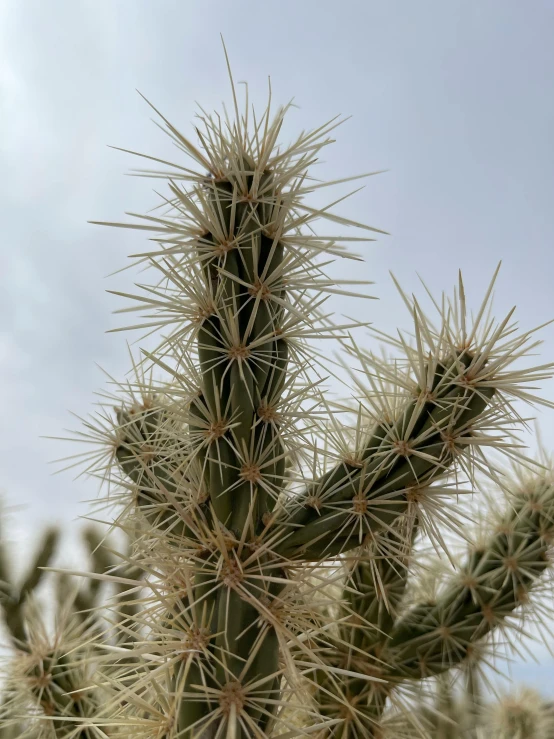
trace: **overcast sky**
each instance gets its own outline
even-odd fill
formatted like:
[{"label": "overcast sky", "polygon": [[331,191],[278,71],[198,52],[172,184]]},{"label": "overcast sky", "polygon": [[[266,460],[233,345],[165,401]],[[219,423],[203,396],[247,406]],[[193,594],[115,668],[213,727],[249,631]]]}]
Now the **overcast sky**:
[{"label": "overcast sky", "polygon": [[[176,151],[151,120],[152,113],[135,88],[187,135],[194,137],[195,100],[209,111],[230,103],[230,88],[219,34],[224,36],[236,81],[247,80],[252,100],[261,111],[270,75],[275,105],[295,98],[282,141],[340,114],[354,116],[336,131],[337,143],[328,148],[315,176],[330,179],[386,168],[340,209],[340,213],[392,233],[366,248],[367,262],[354,276],[377,282],[371,291],[381,300],[361,304],[369,320],[388,331],[410,324],[387,273],[391,269],[407,289],[422,293],[415,272],[420,273],[435,293],[452,288],[461,267],[469,299],[476,306],[499,260],[503,261],[495,301],[498,318],[516,304],[521,327],[527,329],[554,317],[554,146],[554,4],[549,0],[404,1],[292,0],[265,2],[106,0],[4,0],[0,5],[0,208],[2,231],[0,246],[0,491],[10,509],[8,537],[19,552],[26,552],[45,522],[62,522],[75,543],[76,517],[87,511],[81,500],[97,495],[96,481],[73,481],[70,473],[53,476],[51,460],[77,451],[74,446],[38,438],[81,425],[68,411],[84,416],[93,411],[94,391],[107,387],[96,362],[120,380],[130,367],[123,333],[104,333],[126,319],[110,313],[124,303],[104,290],[128,290],[137,275],[131,271],[105,278],[147,245],[145,233],[90,226],[86,220],[125,220],[124,211],[144,212],[158,203],[153,181],[123,176],[141,161],[106,146],[114,145],[164,157]],[[520,668],[517,674],[554,691],[553,661],[541,655],[542,667]],[[554,449],[554,410],[539,414],[545,444]],[[554,360],[554,325],[542,331],[544,361]],[[553,380],[544,386],[543,395],[554,400]]]}]

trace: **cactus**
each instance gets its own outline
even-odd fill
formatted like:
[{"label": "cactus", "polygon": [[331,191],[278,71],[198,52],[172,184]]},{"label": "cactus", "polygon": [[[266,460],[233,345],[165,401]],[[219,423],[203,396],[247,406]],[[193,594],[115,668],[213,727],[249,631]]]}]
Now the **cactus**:
[{"label": "cactus", "polygon": [[[0,604],[3,622],[7,632],[12,649],[23,653],[28,652],[27,636],[25,628],[25,611],[37,588],[41,585],[44,575],[43,567],[47,567],[51,562],[56,550],[59,538],[59,531],[53,527],[45,531],[29,566],[18,584],[13,578],[5,545],[0,536]],[[18,696],[17,688],[13,689],[8,682],[8,686],[3,692],[0,714],[0,738],[5,739],[13,739],[23,735],[20,717],[14,709]]]},{"label": "cactus", "polygon": [[[470,545],[465,564],[451,577],[440,584],[435,598],[401,608],[398,596],[406,582],[405,571],[397,565],[391,573],[390,555],[383,560],[355,562],[352,569],[354,588],[348,587],[344,593],[345,603],[340,638],[329,650],[329,660],[360,672],[371,670],[372,674],[386,679],[387,683],[374,685],[359,679],[342,680],[339,691],[323,671],[320,701],[329,715],[336,716],[347,713],[346,725],[337,729],[336,736],[371,736],[384,709],[386,698],[395,686],[407,680],[421,680],[442,674],[456,665],[464,664],[474,649],[491,630],[503,631],[518,607],[527,603],[530,590],[548,567],[554,532],[554,485],[550,475],[544,475],[509,494],[507,511],[496,523],[489,535]],[[389,600],[390,610],[385,609],[385,593]]]},{"label": "cactus", "polygon": [[[133,365],[135,378],[105,396],[114,408],[86,421],[78,437],[98,446],[77,456],[91,474],[120,486],[116,524],[133,538],[133,562],[144,572],[148,593],[128,616],[114,663],[98,666],[109,698],[98,707],[97,724],[108,735],[184,739],[238,739],[315,734],[346,739],[380,737],[385,729],[387,707],[399,689],[461,664],[490,632],[499,634],[550,564],[550,486],[536,505],[517,495],[501,527],[491,532],[484,547],[470,548],[467,563],[440,591],[435,601],[404,607],[415,543],[423,536],[443,548],[440,526],[461,528],[456,501],[465,484],[478,494],[487,475],[511,498],[501,458],[524,460],[516,434],[524,423],[512,402],[543,403],[530,388],[553,373],[551,363],[523,369],[519,363],[537,347],[533,332],[519,334],[510,313],[497,324],[489,313],[495,276],[474,318],[470,321],[461,274],[453,298],[433,302],[437,323],[426,315],[419,301],[400,292],[413,321],[413,336],[372,334],[390,345],[392,356],[381,358],[359,346],[357,335],[372,313],[361,308],[363,319],[335,323],[326,304],[332,294],[355,296],[362,282],[332,279],[332,263],[338,258],[360,259],[343,244],[372,241],[369,234],[383,232],[331,212],[331,207],[309,207],[304,197],[330,184],[315,180],[307,174],[340,122],[334,119],[285,147],[277,144],[288,104],[270,118],[271,96],[262,117],[239,108],[233,84],[234,121],[202,112],[197,147],[160,114],[173,141],[197,166],[171,165],[171,172],[139,170],[138,175],[168,179],[167,212],[140,217],[140,223],[94,223],[148,231],[157,246],[133,257],[161,273],[158,285],[140,285],[140,295],[109,291],[136,302],[124,311],[147,309],[146,320],[130,328],[162,329],[162,341]],[[349,373],[351,401],[332,401],[325,381],[337,365],[322,347],[323,339],[343,349],[343,369]],[[316,236],[311,225],[319,218],[366,234]],[[343,591],[335,603],[324,590],[342,579]],[[289,716],[302,710],[303,729]]]},{"label": "cactus", "polygon": [[510,694],[502,696],[501,700],[489,707],[484,719],[480,734],[481,738],[487,735],[496,739],[552,739],[554,735],[554,710],[535,690],[524,688]]},{"label": "cactus", "polygon": [[428,739],[552,739],[554,735],[554,711],[552,705],[533,689],[521,686],[514,690],[496,697],[481,706],[474,725],[469,729],[466,714],[474,708],[471,698],[463,692],[455,694],[449,681],[441,681],[439,689],[435,691],[434,700],[423,702],[411,707],[411,711],[390,727],[386,737],[411,737],[416,736]]},{"label": "cactus", "polygon": [[[485,739],[489,736],[493,739],[554,739],[554,709],[551,703],[535,690],[523,685],[497,696],[497,690],[492,691],[495,698],[479,705],[477,711],[472,693],[464,689],[457,691],[453,689],[452,681],[441,676],[436,682],[433,699],[412,706],[410,714],[403,716],[388,736],[394,737],[414,736],[416,725],[421,725],[423,739]],[[468,712],[476,717],[474,721],[467,721]]]},{"label": "cactus", "polygon": [[58,528],[52,527],[45,531],[33,559],[19,585],[13,581],[4,544],[0,541],[0,605],[4,622],[7,628],[13,646],[17,648],[24,648],[25,642],[24,620],[23,612],[27,602],[42,582],[44,573],[44,568],[49,566],[56,550],[59,538]]},{"label": "cactus", "polygon": [[[90,579],[84,583],[76,581],[65,572],[56,572],[55,583],[49,582],[48,601],[55,595],[54,627],[50,628],[43,598],[36,593],[37,586],[43,581],[53,556],[60,533],[54,529],[47,530],[20,586],[11,585],[5,552],[0,559],[2,564],[4,621],[10,635],[13,649],[6,664],[0,725],[0,736],[4,739],[14,739],[18,737],[61,739],[90,739],[101,736],[91,724],[98,712],[103,690],[93,682],[96,667],[113,636],[103,623],[102,612],[106,596],[102,586],[103,580],[94,578],[93,572],[102,575],[120,565],[109,549],[100,532],[92,526],[83,531],[83,539],[89,550],[91,565]],[[117,607],[124,617],[136,610],[120,587],[116,593]],[[127,568],[126,577],[137,577],[137,571]]]}]

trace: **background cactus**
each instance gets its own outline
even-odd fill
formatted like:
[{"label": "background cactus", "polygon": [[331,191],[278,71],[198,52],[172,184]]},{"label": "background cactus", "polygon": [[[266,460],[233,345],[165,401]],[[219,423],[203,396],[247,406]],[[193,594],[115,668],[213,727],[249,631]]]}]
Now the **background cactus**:
[{"label": "background cactus", "polygon": [[[433,301],[438,323],[429,320],[418,301],[401,293],[413,322],[413,336],[385,337],[394,354],[383,359],[359,347],[356,333],[368,320],[334,323],[326,302],[331,294],[356,295],[328,274],[336,257],[353,257],[340,242],[368,241],[367,236],[316,236],[310,226],[318,217],[367,231],[378,230],[306,204],[303,197],[326,185],[307,175],[338,123],[334,120],[283,148],[277,143],[287,105],[270,121],[270,102],[260,119],[246,107],[241,115],[233,86],[235,121],[203,114],[198,148],[162,117],[176,146],[194,160],[199,172],[177,164],[170,173],[140,172],[169,180],[168,213],[144,216],[141,224],[109,224],[148,230],[159,247],[135,257],[161,272],[160,284],[143,288],[132,307],[152,311],[140,326],[164,330],[162,342],[134,365],[135,381],[120,385],[115,416],[102,413],[80,433],[101,448],[83,456],[91,473],[122,486],[117,524],[133,539],[132,563],[142,571],[148,592],[119,624],[120,639],[111,661],[98,661],[95,679],[105,691],[94,709],[98,735],[224,739],[314,733],[341,738],[383,736],[387,710],[401,689],[461,664],[491,631],[499,633],[547,568],[551,536],[550,480],[536,472],[531,493],[512,492],[500,456],[523,460],[516,435],[523,422],[512,401],[540,402],[529,387],[551,375],[552,364],[522,369],[518,363],[536,347],[533,332],[518,334],[511,313],[498,324],[489,316],[493,281],[473,319],[468,314],[462,277],[452,299]],[[444,549],[443,527],[460,530],[457,496],[466,489],[479,493],[486,475],[510,498],[511,507],[483,545],[470,547],[467,564],[438,590],[436,600],[406,604],[416,544],[423,538]],[[319,341],[324,338],[340,344],[350,376],[350,401],[331,401],[324,379],[334,367]],[[324,591],[333,580],[343,585],[338,605]],[[304,728],[295,727],[289,712],[303,709]],[[130,577],[115,581],[137,591]],[[153,382],[154,367],[163,377]]]},{"label": "background cactus", "polygon": [[[104,580],[94,578],[94,573],[102,574],[123,566],[127,579],[139,574],[112,553],[99,530],[89,526],[83,532],[83,539],[88,549],[90,564],[90,578],[84,581],[57,571],[54,577],[44,569],[51,565],[59,535],[57,530],[47,530],[19,588],[10,583],[6,552],[2,556],[4,588],[4,622],[12,639],[13,651],[5,665],[0,735],[4,739],[27,737],[31,739],[53,738],[89,739],[102,735],[91,724],[97,715],[103,689],[94,682],[94,675],[105,650],[116,644],[123,631],[125,617],[136,610],[133,602],[125,598],[120,584],[111,595],[114,612],[121,616],[116,632],[103,616],[102,609],[108,596]],[[36,594],[37,588],[46,578],[44,593]]]},{"label": "background cactus", "polygon": [[524,688],[516,692],[506,695],[495,705],[488,707],[488,713],[485,717],[484,724],[479,733],[483,737],[487,734],[495,739],[551,739],[554,735],[554,712],[551,704],[543,699],[536,691]]},{"label": "background cactus", "polygon": [[547,700],[535,690],[521,685],[516,689],[488,699],[477,706],[471,693],[463,689],[456,691],[450,680],[438,679],[432,701],[412,706],[413,714],[398,718],[397,723],[389,728],[394,730],[386,736],[414,736],[414,725],[421,726],[422,735],[429,739],[484,739],[489,736],[495,739],[551,739],[554,735],[554,713],[552,702]]}]

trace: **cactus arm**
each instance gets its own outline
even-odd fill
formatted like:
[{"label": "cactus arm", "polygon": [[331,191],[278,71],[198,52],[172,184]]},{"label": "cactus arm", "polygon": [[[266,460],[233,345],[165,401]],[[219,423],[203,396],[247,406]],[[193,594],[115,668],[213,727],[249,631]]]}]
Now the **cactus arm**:
[{"label": "cactus arm", "polygon": [[343,606],[341,615],[346,617],[347,621],[341,625],[341,637],[344,643],[361,652],[378,658],[388,642],[390,632],[395,622],[398,607],[403,597],[407,583],[411,552],[419,527],[417,516],[406,516],[400,518],[395,527],[380,536],[370,549],[359,558],[352,567],[348,582],[350,586],[343,590],[343,599],[347,608]]},{"label": "cactus arm", "polygon": [[451,683],[446,675],[439,676],[438,692],[437,711],[434,720],[436,727],[434,732],[436,739],[462,739],[463,735],[462,727],[460,725],[460,717],[458,714]]},{"label": "cactus arm", "polygon": [[5,622],[14,645],[19,648],[25,648],[26,640],[25,621],[23,611],[25,603],[41,582],[44,576],[44,568],[48,567],[55,553],[59,538],[59,530],[52,528],[45,532],[32,561],[29,566],[17,593],[2,599],[2,604]]},{"label": "cactus arm", "polygon": [[464,682],[464,719],[462,722],[463,727],[468,735],[468,739],[478,739],[478,727],[482,720],[483,708],[483,689],[481,683],[481,677],[479,673],[477,654],[463,664]]},{"label": "cactus arm", "polygon": [[[388,424],[378,425],[372,433],[370,442],[363,452],[362,462],[355,467],[342,463],[324,476],[317,485],[303,493],[304,504],[295,502],[295,511],[283,525],[284,538],[277,551],[287,557],[313,559],[332,556],[359,544],[359,526],[356,515],[361,503],[370,511],[364,533],[375,533],[381,528],[389,527],[395,519],[407,510],[409,489],[429,483],[443,474],[456,460],[456,453],[463,450],[456,440],[464,435],[468,427],[482,416],[494,395],[494,388],[469,388],[463,381],[472,368],[471,360],[465,354],[462,361],[457,358],[449,369],[435,375],[435,383],[431,390],[437,397],[432,401],[420,400],[407,402],[393,428]],[[405,428],[412,430],[409,438],[405,438]],[[429,390],[421,391],[421,398],[428,396]],[[460,443],[467,443],[467,433]]]},{"label": "cactus arm", "polygon": [[388,651],[391,661],[396,667],[391,673],[397,676],[416,677],[439,674],[450,667],[460,663],[474,644],[495,628],[501,626],[517,607],[526,602],[527,594],[548,567],[552,525],[550,514],[552,492],[549,485],[543,485],[531,495],[520,495],[514,502],[514,510],[508,514],[496,534],[492,536],[486,545],[471,552],[462,571],[437,599],[436,603],[418,605],[399,620],[392,631]]},{"label": "cactus arm", "polygon": [[[362,674],[381,676],[387,676],[387,660],[384,656],[408,579],[408,571],[413,545],[419,529],[418,516],[401,516],[390,530],[379,534],[368,550],[355,557],[343,592],[339,614],[339,637],[331,648],[323,648],[322,652],[329,664],[349,669]],[[373,736],[385,707],[387,691],[383,686],[376,686],[361,678],[350,678],[339,684],[322,670],[318,676],[319,689],[316,693],[316,703],[331,717],[349,717],[346,722],[341,722],[334,728],[332,736],[336,739],[346,739],[353,730],[360,732],[359,736]],[[344,704],[352,707],[350,716],[345,710]]]},{"label": "cactus arm", "polygon": [[[536,478],[510,495],[510,507],[484,545],[471,549],[464,566],[447,583],[434,602],[415,604],[400,616],[393,608],[384,610],[376,579],[386,582],[388,572],[397,583],[396,594],[400,597],[406,581],[406,570],[391,569],[395,557],[384,558],[385,570],[381,573],[379,560],[368,561],[358,560],[353,567],[354,574],[343,594],[343,613],[349,617],[340,627],[340,641],[324,652],[329,664],[346,666],[363,674],[383,676],[388,682],[384,688],[361,679],[350,679],[338,687],[323,670],[318,678],[322,692],[316,695],[321,710],[333,718],[342,716],[343,720],[334,730],[333,736],[342,739],[357,726],[361,736],[379,736],[377,729],[390,691],[404,682],[434,677],[446,681],[448,670],[464,665],[468,682],[466,693],[471,693],[471,705],[464,715],[465,729],[472,731],[477,717],[479,685],[470,659],[478,646],[493,629],[502,628],[517,608],[528,602],[530,592],[548,567],[553,540],[554,485],[549,475]],[[448,735],[452,707],[438,705],[430,719],[436,736]],[[353,707],[345,713],[343,704]]]},{"label": "cactus arm", "polygon": [[183,505],[181,491],[187,489],[187,483],[195,484],[180,472],[178,463],[174,460],[170,440],[163,432],[163,422],[168,418],[162,406],[155,406],[151,408],[145,408],[141,411],[132,413],[122,409],[116,409],[116,414],[119,421],[118,434],[119,438],[115,451],[117,461],[124,475],[133,482],[136,487],[135,498],[138,508],[154,528],[173,530],[175,535],[196,537],[195,516],[203,520],[210,515],[207,507],[199,498],[198,505]]},{"label": "cactus arm", "polygon": [[[94,573],[104,574],[108,569],[112,563],[111,559],[103,545],[103,537],[98,530],[93,527],[87,527],[83,533],[83,538],[87,546],[91,563],[91,571]],[[92,577],[87,584],[86,593],[82,587],[77,593],[75,597],[75,603],[77,610],[82,612],[86,617],[95,606],[101,589],[102,581]]]}]

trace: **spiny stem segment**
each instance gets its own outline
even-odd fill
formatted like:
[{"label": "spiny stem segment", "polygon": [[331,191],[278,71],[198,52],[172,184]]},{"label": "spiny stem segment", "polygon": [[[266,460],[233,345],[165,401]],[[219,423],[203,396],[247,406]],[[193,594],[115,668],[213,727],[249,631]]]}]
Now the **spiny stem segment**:
[{"label": "spiny stem segment", "polygon": [[386,677],[387,685],[373,685],[362,679],[349,679],[339,686],[321,671],[321,693],[317,699],[330,717],[344,717],[332,736],[343,737],[380,736],[379,728],[386,701],[392,690],[406,682],[439,676],[455,667],[471,661],[475,648],[492,630],[502,628],[518,608],[527,605],[531,591],[549,566],[549,557],[554,539],[554,488],[552,473],[538,474],[510,496],[510,506],[486,540],[479,545],[470,547],[465,564],[443,584],[434,600],[402,607],[408,568],[409,552],[379,560],[358,561],[353,568],[343,598],[343,616],[348,624],[341,627],[341,639],[326,653],[330,663],[355,668],[358,672]]}]

